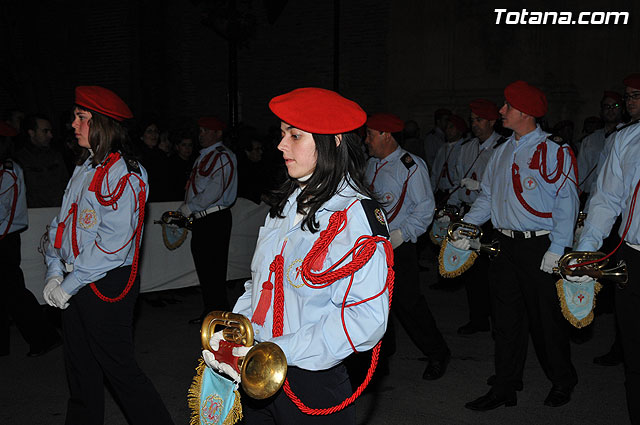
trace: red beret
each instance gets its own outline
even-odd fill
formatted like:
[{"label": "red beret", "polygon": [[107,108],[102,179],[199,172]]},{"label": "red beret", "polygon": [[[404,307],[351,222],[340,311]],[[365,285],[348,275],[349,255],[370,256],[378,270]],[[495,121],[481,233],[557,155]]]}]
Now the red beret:
[{"label": "red beret", "polygon": [[301,130],[317,134],[338,134],[348,132],[359,128],[366,122],[367,116],[363,109],[356,103],[343,97],[335,92],[320,88],[309,87],[297,89],[285,94],[273,98],[269,103],[270,110],[283,121]]},{"label": "red beret", "polygon": [[466,133],[468,130],[467,124],[464,119],[459,116],[454,114],[449,117],[449,121],[462,133]]},{"label": "red beret", "polygon": [[0,121],[0,136],[4,136],[11,137],[15,136],[18,134],[16,130],[11,126],[3,121]]},{"label": "red beret", "polygon": [[547,113],[548,107],[547,99],[544,93],[538,88],[520,80],[518,80],[510,84],[505,88],[504,93],[505,98],[509,104],[518,110],[534,117],[542,117]]},{"label": "red beret", "polygon": [[404,122],[400,118],[393,114],[387,113],[379,113],[373,115],[368,118],[366,124],[370,128],[382,132],[389,132],[394,133],[402,131],[404,128]]},{"label": "red beret", "polygon": [[99,86],[78,86],[75,90],[75,104],[110,117],[118,121],[132,118],[133,114],[129,108],[120,97],[110,90]]},{"label": "red beret", "polygon": [[625,86],[640,90],[640,73],[635,73],[627,76],[623,81],[623,83]]},{"label": "red beret", "polygon": [[469,105],[473,113],[479,117],[488,120],[497,120],[500,116],[498,112],[499,109],[496,104],[488,100],[484,99],[476,99],[471,101]]},{"label": "red beret", "polygon": [[612,99],[618,103],[622,103],[623,99],[622,95],[620,93],[612,91],[604,91],[602,99],[603,100],[606,98],[610,98]]},{"label": "red beret", "polygon": [[226,130],[226,124],[218,118],[214,117],[203,117],[198,120],[198,125],[203,128],[216,131],[217,130]]}]

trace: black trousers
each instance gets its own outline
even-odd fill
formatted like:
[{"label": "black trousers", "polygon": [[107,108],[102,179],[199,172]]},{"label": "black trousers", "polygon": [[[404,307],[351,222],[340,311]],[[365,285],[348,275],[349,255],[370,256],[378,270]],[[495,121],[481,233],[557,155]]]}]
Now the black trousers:
[{"label": "black trousers", "polygon": [[203,297],[203,316],[214,310],[230,311],[228,299],[226,284],[228,252],[232,223],[231,209],[225,209],[211,214],[205,217],[194,221],[192,229],[191,250]]},{"label": "black trousers", "polygon": [[629,279],[627,287],[623,289],[615,288],[615,306],[624,357],[625,371],[625,382],[627,402],[630,418],[632,424],[640,424],[640,321],[637,316],[640,309],[640,252],[623,244],[618,253],[618,258],[625,260],[628,268]]},{"label": "black trousers", "polygon": [[[260,424],[297,425],[301,424],[316,425],[324,424],[329,425],[348,425],[356,423],[355,410],[355,405],[353,404],[338,412],[328,415],[309,415],[301,412],[281,388],[277,394],[267,400],[255,400],[242,392],[243,413],[244,419],[242,423],[247,425]],[[347,370],[342,363],[330,369],[322,371],[311,371],[289,366],[287,375],[291,388],[298,398],[307,406],[311,408],[329,408],[341,403],[352,394],[351,386]]]},{"label": "black trousers", "polygon": [[514,239],[495,231],[501,246],[500,255],[490,264],[495,279],[490,282],[490,294],[494,316],[496,381],[494,387],[496,393],[502,395],[514,394],[516,386],[522,379],[530,333],[536,354],[546,376],[554,384],[573,388],[577,382],[577,375],[570,358],[570,325],[562,315],[555,287],[556,277],[540,270],[540,264],[549,244],[548,236],[535,237],[528,239]]},{"label": "black trousers", "polygon": [[[476,259],[472,267],[463,274],[469,309],[469,322],[477,329],[484,329],[489,327],[489,321],[491,314],[491,306],[489,294],[489,282],[492,278],[490,272],[490,260],[488,256],[484,254],[480,254]],[[482,243],[490,244],[494,239],[493,234],[493,229],[490,222],[482,226],[483,234]]]},{"label": "black trousers", "polygon": [[19,232],[13,232],[5,236],[0,242],[0,268],[2,275],[0,286],[3,291],[3,295],[0,299],[0,354],[9,354],[10,348],[9,316],[12,318],[21,334],[29,345],[32,351],[39,351],[39,348],[47,347],[59,337],[55,329],[46,319],[36,298],[25,286],[23,273],[20,267],[21,259],[21,241]]},{"label": "black trousers", "polygon": [[[104,378],[108,381],[112,388],[115,396],[130,424],[174,424],[157,391],[151,382],[139,367],[134,357],[133,340],[133,314],[140,287],[138,278],[130,291],[121,301],[113,303],[101,301],[93,292],[89,286],[84,287],[70,299],[70,306],[64,310],[62,316],[65,364],[70,392],[67,408],[66,425],[102,425],[104,421]],[[130,266],[112,270],[96,284],[101,293],[110,297],[118,296],[125,287],[131,270]]]},{"label": "black trousers", "polygon": [[[394,250],[394,263],[395,279],[391,311],[399,321],[409,335],[414,344],[421,350],[424,355],[430,359],[441,359],[449,354],[449,349],[437,326],[426,300],[420,289],[416,244],[409,242],[405,242]],[[384,339],[383,346],[387,343],[388,338]]]}]

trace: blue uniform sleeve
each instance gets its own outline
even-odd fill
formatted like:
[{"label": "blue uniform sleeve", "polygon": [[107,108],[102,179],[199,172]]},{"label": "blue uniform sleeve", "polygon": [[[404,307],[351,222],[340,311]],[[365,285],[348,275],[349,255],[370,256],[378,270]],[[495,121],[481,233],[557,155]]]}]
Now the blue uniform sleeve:
[{"label": "blue uniform sleeve", "polygon": [[[553,209],[552,214],[553,227],[549,236],[551,243],[548,250],[556,254],[563,254],[565,247],[570,247],[573,243],[574,229],[578,213],[579,201],[577,191],[577,182],[574,182],[575,177],[572,158],[567,151],[569,148],[567,145],[563,146],[565,150],[563,168],[564,174],[569,176],[565,181],[563,176],[558,183],[562,185],[558,190],[553,186],[550,187],[557,192]],[[549,160],[556,161],[555,157],[549,156]]]},{"label": "blue uniform sleeve", "polygon": [[468,213],[464,216],[463,221],[474,225],[481,226],[491,218],[491,186],[494,178],[495,160],[500,155],[494,154],[489,161],[483,173],[480,185],[481,189],[478,196],[472,205]]},{"label": "blue uniform sleeve", "polygon": [[399,227],[402,232],[404,241],[411,241],[415,243],[418,237],[424,233],[430,224],[433,218],[435,207],[435,201],[429,179],[429,175],[426,166],[423,161],[417,159],[416,164],[417,170],[410,178],[407,188],[407,196],[411,202],[407,204],[408,208],[406,218]]},{"label": "blue uniform sleeve", "polygon": [[[223,197],[226,183],[230,178],[231,174],[237,171],[228,152],[222,152],[214,170],[212,170],[211,174],[204,178],[208,179],[208,183],[203,191],[196,195],[187,202],[187,206],[192,212],[205,210],[218,201]],[[214,161],[215,155],[209,160]]]}]

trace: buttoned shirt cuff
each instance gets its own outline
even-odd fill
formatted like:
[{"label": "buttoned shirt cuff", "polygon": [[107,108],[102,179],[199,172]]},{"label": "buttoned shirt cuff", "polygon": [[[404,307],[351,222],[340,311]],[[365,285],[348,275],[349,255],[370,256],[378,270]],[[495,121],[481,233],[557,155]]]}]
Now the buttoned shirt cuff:
[{"label": "buttoned shirt cuff", "polygon": [[184,203],[179,207],[179,211],[186,217],[187,217],[191,216],[192,212],[191,208],[185,203]]},{"label": "buttoned shirt cuff", "polygon": [[67,293],[72,296],[76,294],[84,285],[76,278],[73,272],[66,276],[61,284],[62,289]]},{"label": "buttoned shirt cuff", "polygon": [[564,253],[564,246],[555,243],[551,243],[548,250],[549,251],[556,254],[561,255],[565,254]]},{"label": "buttoned shirt cuff", "polygon": [[49,280],[51,277],[58,276],[64,276],[64,269],[61,261],[56,261],[54,262],[48,266],[47,271],[45,275],[45,282]]}]

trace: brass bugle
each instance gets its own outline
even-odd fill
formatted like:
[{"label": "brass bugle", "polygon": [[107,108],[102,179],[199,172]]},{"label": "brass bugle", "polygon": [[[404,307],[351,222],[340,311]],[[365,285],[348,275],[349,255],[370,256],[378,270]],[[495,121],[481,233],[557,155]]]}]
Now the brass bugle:
[{"label": "brass bugle", "polygon": [[628,282],[628,273],[626,263],[622,260],[618,262],[615,266],[605,269],[605,267],[608,263],[608,259],[577,267],[571,267],[570,263],[573,259],[578,264],[602,259],[605,255],[605,253],[592,251],[570,252],[564,255],[559,259],[557,267],[552,270],[564,278],[567,276],[588,276],[594,279],[607,281],[615,283],[621,288],[625,287]]},{"label": "brass bugle", "polygon": [[[461,222],[453,222],[449,224],[447,231],[447,236],[448,240],[454,240],[454,234],[457,229],[461,235],[471,239],[475,239],[479,240],[483,235],[481,227],[469,223]],[[492,258],[496,256],[500,253],[500,245],[498,240],[494,240],[488,244],[480,244],[474,247],[473,244],[470,248],[480,252],[489,256]]]},{"label": "brass bugle", "polygon": [[236,343],[251,348],[244,357],[239,358],[238,362],[241,378],[241,384],[246,394],[255,399],[264,399],[270,397],[276,393],[284,383],[287,372],[287,362],[286,357],[279,345],[269,342],[264,342],[254,345],[254,336],[252,324],[245,316],[231,312],[213,311],[208,314],[203,321],[201,328],[201,342],[203,348],[213,352],[209,342],[218,327],[223,327],[222,334],[225,341]]},{"label": "brass bugle", "polygon": [[193,222],[192,218],[185,217],[180,211],[165,211],[162,215],[160,220],[155,220],[154,223],[157,224],[165,224],[174,225],[191,230]]}]

